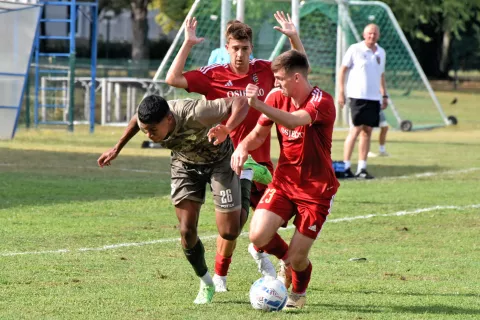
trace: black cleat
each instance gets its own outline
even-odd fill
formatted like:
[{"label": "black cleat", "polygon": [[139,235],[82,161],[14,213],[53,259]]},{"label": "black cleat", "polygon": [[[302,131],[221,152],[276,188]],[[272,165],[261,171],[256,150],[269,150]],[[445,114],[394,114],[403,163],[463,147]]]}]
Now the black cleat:
[{"label": "black cleat", "polygon": [[344,178],[354,178],[355,176],[352,172],[350,168],[349,168],[345,170],[344,173]]},{"label": "black cleat", "polygon": [[356,174],[355,177],[355,178],[360,179],[366,179],[366,180],[370,179],[374,179],[374,176],[370,175],[367,171],[366,169],[361,169],[361,171]]}]

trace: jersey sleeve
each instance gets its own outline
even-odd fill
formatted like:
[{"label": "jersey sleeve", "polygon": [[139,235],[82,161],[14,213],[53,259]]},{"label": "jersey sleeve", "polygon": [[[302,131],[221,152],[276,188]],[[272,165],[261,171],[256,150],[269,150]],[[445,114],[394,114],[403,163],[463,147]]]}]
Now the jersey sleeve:
[{"label": "jersey sleeve", "polygon": [[233,99],[225,99],[207,100],[201,99],[203,100],[194,100],[195,104],[193,108],[191,113],[194,120],[206,125],[211,125],[216,124],[228,119],[232,109],[233,103]]},{"label": "jersey sleeve", "polygon": [[307,105],[304,110],[308,112],[312,120],[312,124],[317,124],[332,123],[335,121],[336,115],[335,107],[333,99],[330,95],[318,89],[316,89],[313,94],[311,99]]},{"label": "jersey sleeve", "polygon": [[353,45],[347,49],[347,50],[342,60],[342,66],[347,66],[345,67],[351,68],[353,64],[353,51],[354,53]]},{"label": "jersey sleeve", "polygon": [[187,81],[188,85],[187,92],[193,92],[198,93],[206,96],[211,87],[212,79],[208,75],[203,72],[199,70],[193,70],[186,72],[183,74]]},{"label": "jersey sleeve", "polygon": [[[271,90],[267,96],[264,101],[264,103],[271,107],[278,108],[277,103],[277,97],[279,91],[280,93],[280,90],[275,88],[276,89]],[[260,125],[265,126],[269,126],[273,125],[274,122],[268,118],[265,114],[262,114],[259,118],[257,122]]]}]

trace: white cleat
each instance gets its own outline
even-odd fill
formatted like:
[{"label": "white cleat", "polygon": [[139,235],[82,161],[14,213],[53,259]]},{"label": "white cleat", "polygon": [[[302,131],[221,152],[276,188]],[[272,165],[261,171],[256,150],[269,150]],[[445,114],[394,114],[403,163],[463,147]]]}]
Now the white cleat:
[{"label": "white cleat", "polygon": [[290,293],[284,309],[287,310],[292,310],[299,309],[303,308],[306,302],[306,295],[304,294],[298,294],[293,292],[291,293]]},{"label": "white cleat", "polygon": [[215,286],[215,291],[216,293],[227,292],[228,290],[226,282],[227,281],[227,277],[225,276],[220,276],[216,274],[215,274],[212,279]]},{"label": "white cleat", "polygon": [[367,155],[367,157],[371,158],[376,157],[377,157],[379,156],[375,153],[369,151]]},{"label": "white cleat", "polygon": [[380,157],[387,157],[391,155],[385,151],[381,152],[379,154]]},{"label": "white cleat", "polygon": [[261,253],[256,251],[253,245],[253,243],[250,243],[248,247],[248,251],[252,256],[257,264],[258,268],[258,271],[264,276],[269,276],[275,278],[276,278],[276,272],[275,268],[269,258],[269,255],[265,253]]}]

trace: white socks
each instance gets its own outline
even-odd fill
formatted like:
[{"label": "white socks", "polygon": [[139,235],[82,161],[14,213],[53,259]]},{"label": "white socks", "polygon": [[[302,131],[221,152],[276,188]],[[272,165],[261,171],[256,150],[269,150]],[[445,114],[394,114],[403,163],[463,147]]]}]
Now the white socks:
[{"label": "white socks", "polygon": [[213,285],[213,281],[211,276],[210,275],[208,271],[204,276],[200,277],[201,282],[205,285],[207,286],[211,286]]},{"label": "white socks", "polygon": [[362,169],[366,169],[367,165],[367,162],[364,160],[359,160],[358,162],[357,173],[359,173]]}]

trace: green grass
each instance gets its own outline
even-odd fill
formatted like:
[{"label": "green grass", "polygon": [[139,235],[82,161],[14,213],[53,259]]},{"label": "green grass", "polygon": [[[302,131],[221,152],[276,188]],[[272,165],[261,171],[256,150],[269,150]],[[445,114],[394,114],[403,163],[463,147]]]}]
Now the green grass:
[{"label": "green grass", "polygon": [[[183,255],[178,239],[177,221],[169,197],[169,151],[139,148],[143,136],[136,136],[110,168],[96,168],[96,158],[114,144],[121,133],[121,128],[98,127],[92,136],[85,127],[76,127],[73,134],[62,129],[20,130],[13,141],[0,141],[0,319],[297,319],[478,319],[480,315],[480,248],[479,244],[480,218],[480,122],[476,103],[480,95],[456,94],[459,102],[455,105],[446,104],[446,113],[457,115],[459,126],[407,133],[390,131],[387,148],[392,157],[369,159],[369,169],[378,179],[371,181],[342,181],[332,213],[311,253],[313,269],[306,308],[298,312],[265,314],[251,309],[248,299],[248,288],[259,276],[247,251],[248,237],[242,234],[231,267],[228,293],[216,295],[212,305],[195,307],[192,302],[197,292],[198,281]],[[209,268],[213,269],[216,229],[211,198],[209,194],[198,226],[204,241]],[[334,132],[333,159],[341,160],[346,131]],[[450,102],[454,93],[439,93],[439,98]],[[277,143],[273,141],[272,156],[278,157]],[[288,239],[292,234],[292,228],[280,232]],[[366,258],[367,262],[351,262],[350,258]],[[374,141],[371,145],[375,152],[378,144]]]}]

